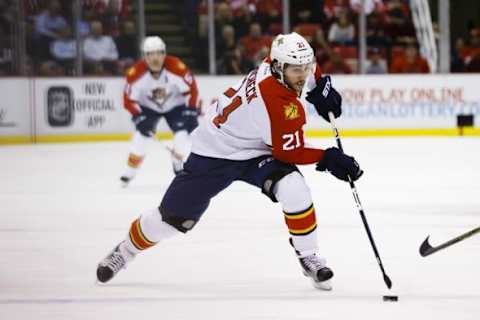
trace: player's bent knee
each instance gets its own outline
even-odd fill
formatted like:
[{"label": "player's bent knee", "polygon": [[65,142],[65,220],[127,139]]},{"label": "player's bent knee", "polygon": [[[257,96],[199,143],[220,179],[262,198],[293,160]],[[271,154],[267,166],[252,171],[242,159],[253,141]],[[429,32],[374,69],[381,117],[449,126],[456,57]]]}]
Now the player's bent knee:
[{"label": "player's bent knee", "polygon": [[309,187],[308,187],[304,178],[297,170],[283,177],[277,184],[275,190],[275,196],[282,204],[285,211],[290,212],[297,212],[295,211],[303,210],[312,204],[311,193]]},{"label": "player's bent knee", "polygon": [[191,230],[195,226],[198,221],[198,220],[190,218],[186,218],[182,217],[171,211],[161,206],[160,206],[159,210],[162,217],[162,220],[166,223],[170,225],[179,231],[183,233],[186,233]]},{"label": "player's bent knee", "polygon": [[267,196],[274,202],[278,202],[280,200],[276,197],[275,192],[274,192],[276,188],[278,183],[285,177],[289,175],[293,172],[297,172],[301,177],[300,173],[298,173],[298,169],[294,166],[288,166],[280,168],[279,169],[271,174],[264,182],[262,188],[262,193],[263,193]]}]

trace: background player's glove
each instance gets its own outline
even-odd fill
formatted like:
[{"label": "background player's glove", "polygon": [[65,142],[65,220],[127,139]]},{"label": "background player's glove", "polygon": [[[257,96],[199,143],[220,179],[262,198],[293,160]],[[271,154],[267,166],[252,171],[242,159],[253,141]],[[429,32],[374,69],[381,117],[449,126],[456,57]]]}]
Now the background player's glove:
[{"label": "background player's glove", "polygon": [[318,162],[316,166],[316,170],[321,171],[328,171],[334,176],[339,179],[344,181],[348,181],[348,176],[350,176],[354,182],[355,181],[360,178],[363,173],[358,164],[353,157],[349,156],[345,154],[338,148],[332,147],[325,150],[324,156],[321,161]]},{"label": "background player's glove", "polygon": [[140,114],[133,115],[132,118],[133,123],[137,126],[140,123],[146,119],[146,116],[142,113],[138,113]]},{"label": "background player's glove", "polygon": [[328,113],[332,112],[337,119],[340,116],[342,111],[341,109],[342,99],[341,95],[332,87],[330,76],[325,76],[320,78],[317,82],[317,86],[312,90],[307,93],[306,100],[314,105],[316,110],[320,116],[329,122],[329,118]]},{"label": "background player's glove", "polygon": [[195,107],[188,107],[182,112],[182,116],[184,117],[186,124],[187,130],[190,134],[198,125],[198,122],[199,110]]},{"label": "background player's glove", "polygon": [[152,137],[155,133],[154,129],[152,129],[152,121],[149,121],[148,117],[142,112],[142,113],[135,115],[132,116],[132,120],[135,125],[136,129],[143,135],[147,137]]}]

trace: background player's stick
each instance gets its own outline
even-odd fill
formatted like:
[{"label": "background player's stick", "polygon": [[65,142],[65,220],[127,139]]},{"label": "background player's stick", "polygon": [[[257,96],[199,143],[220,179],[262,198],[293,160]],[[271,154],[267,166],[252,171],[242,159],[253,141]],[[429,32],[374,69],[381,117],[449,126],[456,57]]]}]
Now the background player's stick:
[{"label": "background player's stick", "polygon": [[162,144],[165,148],[166,150],[170,152],[173,157],[178,160],[183,160],[183,156],[175,151],[174,148],[171,147],[162,143]]},{"label": "background player's stick", "polygon": [[[366,231],[371,245],[373,249],[378,264],[382,273],[384,281],[389,290],[392,286],[392,282],[388,276],[385,271],[378,251],[371,232],[361,203],[359,197],[356,187],[352,179],[348,177],[353,196],[354,198]],[[336,127],[335,122],[335,118],[332,112],[328,112],[330,122],[336,141],[338,147],[343,153],[343,149],[338,129]]]},{"label": "background player's stick", "polygon": [[420,247],[419,251],[421,256],[425,257],[436,252],[468,238],[478,233],[480,233],[480,227],[478,227],[474,229],[446,242],[435,247],[432,247],[429,243],[429,236],[424,240]]}]

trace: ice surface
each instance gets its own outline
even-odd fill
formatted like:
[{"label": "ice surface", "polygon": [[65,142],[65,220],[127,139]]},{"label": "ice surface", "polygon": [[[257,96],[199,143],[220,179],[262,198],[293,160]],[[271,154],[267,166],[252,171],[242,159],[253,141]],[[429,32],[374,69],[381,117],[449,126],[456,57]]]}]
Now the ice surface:
[{"label": "ice surface", "polygon": [[[480,225],[480,138],[357,138],[343,140],[345,151],[356,156],[366,173],[358,183],[359,193],[386,269],[394,284],[390,293],[386,290],[348,186],[328,175],[315,172],[312,167],[301,167],[312,190],[317,210],[321,251],[335,272],[332,292],[316,291],[302,273],[287,240],[288,235],[279,206],[272,203],[256,189],[238,182],[215,198],[202,220],[190,234],[165,242],[138,257],[108,285],[95,285],[95,266],[125,235],[132,220],[144,211],[156,207],[173,176],[168,152],[158,143],[152,145],[142,171],[128,189],[121,189],[118,182],[127,157],[128,143],[53,144],[0,147],[0,319],[240,319],[410,319],[480,319],[480,237],[476,236],[426,258],[419,257],[418,247],[429,233],[433,246]],[[399,294],[399,303],[382,302],[383,294]],[[314,141],[323,147],[333,143],[333,138]]]}]

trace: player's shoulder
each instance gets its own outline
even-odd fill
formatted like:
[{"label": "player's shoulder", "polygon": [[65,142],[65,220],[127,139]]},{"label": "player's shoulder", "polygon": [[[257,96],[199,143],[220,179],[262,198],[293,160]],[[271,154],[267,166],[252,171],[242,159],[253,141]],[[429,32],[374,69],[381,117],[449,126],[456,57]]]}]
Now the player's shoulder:
[{"label": "player's shoulder", "polygon": [[128,69],[126,74],[127,82],[131,84],[141,78],[144,74],[148,72],[148,66],[144,59],[140,59],[142,60],[137,61],[133,66]]},{"label": "player's shoulder", "polygon": [[295,92],[280,84],[278,80],[272,76],[268,76],[259,83],[259,89],[268,113],[269,113],[271,120],[275,119],[275,121],[286,120],[292,120],[301,119],[303,113],[303,108]]},{"label": "player's shoulder", "polygon": [[164,68],[168,71],[179,76],[183,77],[189,72],[188,68],[184,62],[176,56],[168,55],[165,57],[164,64]]},{"label": "player's shoulder", "polygon": [[258,85],[261,94],[264,99],[266,104],[270,102],[274,103],[280,100],[287,101],[293,100],[297,100],[296,94],[293,90],[289,89],[283,85],[272,75],[268,75],[260,81]]}]

